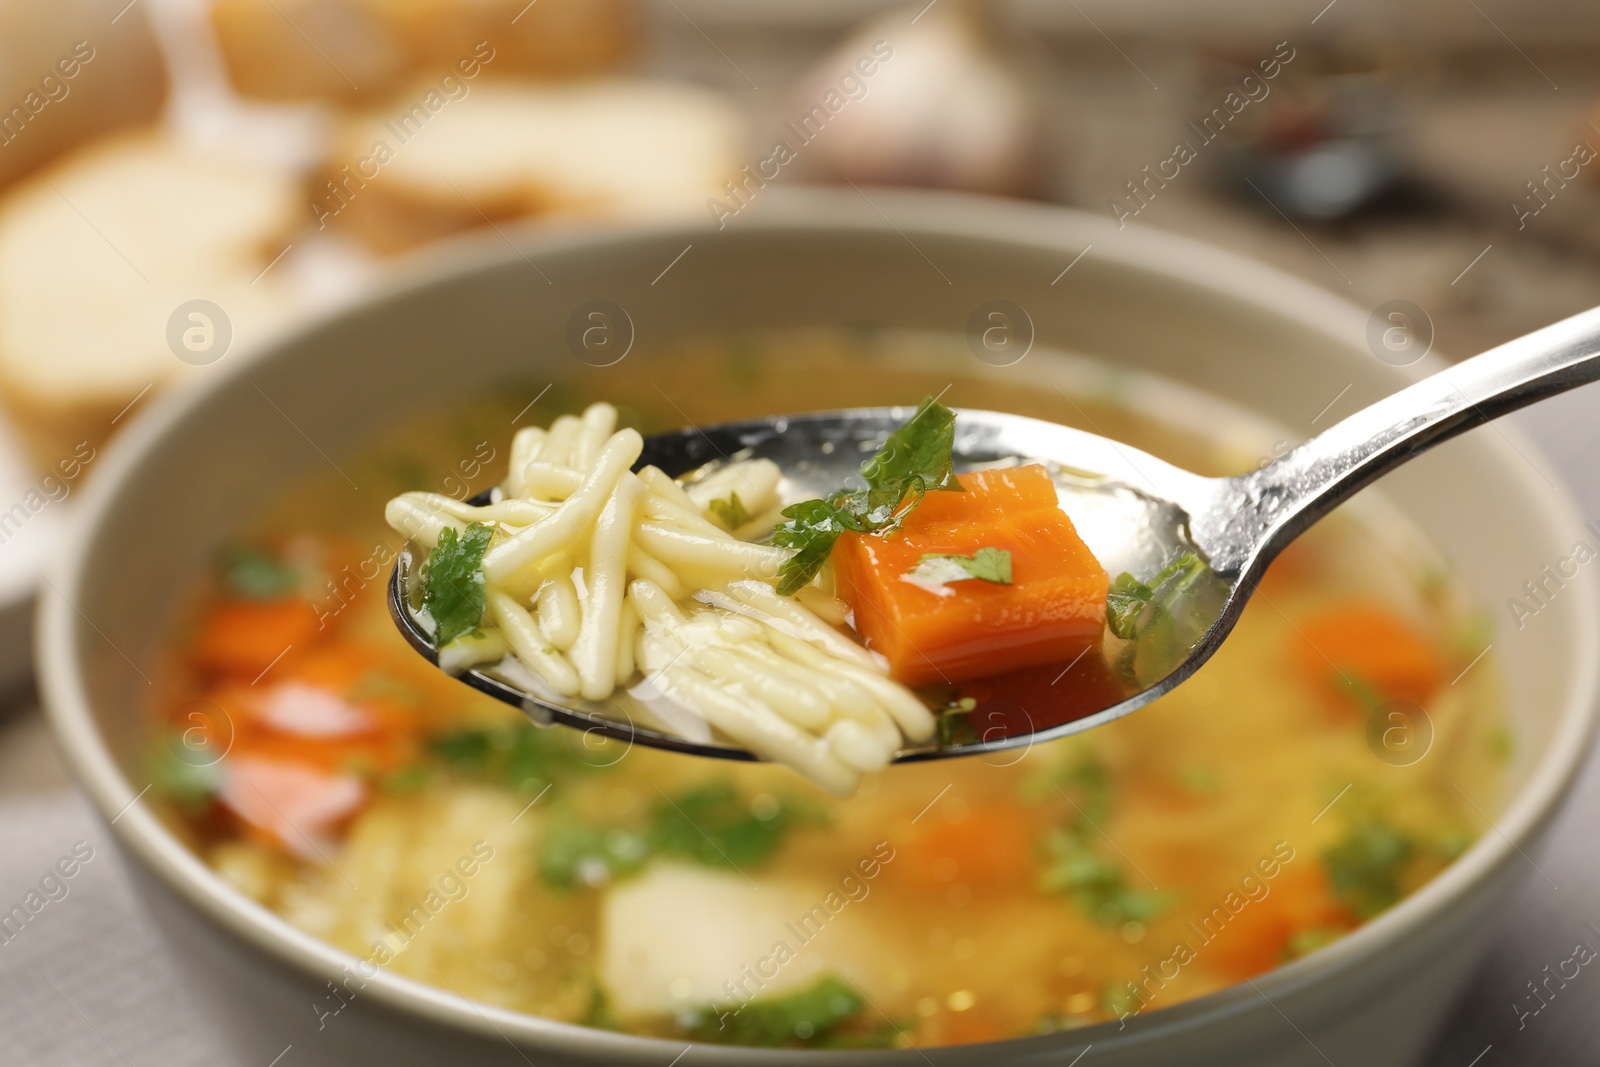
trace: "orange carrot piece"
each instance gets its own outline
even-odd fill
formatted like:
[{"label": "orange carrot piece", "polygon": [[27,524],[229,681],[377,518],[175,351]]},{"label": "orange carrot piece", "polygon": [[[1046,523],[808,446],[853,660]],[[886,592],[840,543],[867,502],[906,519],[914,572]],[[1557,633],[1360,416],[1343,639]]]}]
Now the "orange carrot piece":
[{"label": "orange carrot piece", "polygon": [[1298,625],[1303,641],[1298,642],[1297,663],[1305,675],[1344,694],[1346,680],[1371,686],[1385,697],[1423,703],[1443,684],[1445,668],[1439,651],[1428,637],[1385,605],[1368,602],[1357,602],[1326,609]]},{"label": "orange carrot piece", "polygon": [[263,671],[290,646],[307,644],[318,632],[317,614],[311,604],[299,599],[281,599],[269,601],[232,601],[222,603],[211,612],[204,622],[194,655],[196,663],[204,669],[253,677]]},{"label": "orange carrot piece", "polygon": [[1280,966],[1294,934],[1340,923],[1342,916],[1321,869],[1304,858],[1272,880],[1256,880],[1266,887],[1267,896],[1248,902],[1219,929],[1207,926],[1206,933],[1215,938],[1199,950],[1200,956],[1214,973],[1237,982]]},{"label": "orange carrot piece", "polygon": [[954,882],[965,883],[975,891],[1016,887],[1030,882],[1034,875],[1034,827],[1011,805],[998,805],[947,815],[931,811],[898,847],[893,873],[923,890],[939,890]]},{"label": "orange carrot piece", "polygon": [[[894,678],[908,685],[959,681],[1047,663],[1065,662],[1102,639],[1108,578],[1058,506],[1055,489],[1044,467],[1028,466],[961,475],[964,492],[930,491],[898,532],[886,537],[846,533],[832,555],[842,595],[854,608],[856,626],[871,648],[887,656]],[[952,582],[935,592],[902,579],[929,554],[971,555],[984,546],[1010,552],[1013,584],[998,584],[975,578]]]}]

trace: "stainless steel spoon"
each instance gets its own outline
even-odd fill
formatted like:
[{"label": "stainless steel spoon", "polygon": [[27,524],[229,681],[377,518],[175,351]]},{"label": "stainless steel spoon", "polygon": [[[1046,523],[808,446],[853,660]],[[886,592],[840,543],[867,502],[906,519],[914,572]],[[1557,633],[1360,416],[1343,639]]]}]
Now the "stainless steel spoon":
[{"label": "stainless steel spoon", "polygon": [[[1357,490],[1436,444],[1523,406],[1600,378],[1600,307],[1507,343],[1414,384],[1351,416],[1258,470],[1230,478],[1201,477],[1116,441],[1044,421],[989,411],[958,410],[954,450],[959,470],[971,470],[1013,462],[1041,462],[1052,468],[1063,507],[1107,571],[1147,580],[1183,550],[1198,552],[1210,570],[1190,586],[1172,614],[1177,638],[1163,643],[1173,651],[1120,676],[1120,687],[1099,705],[1075,708],[1067,721],[1050,708],[1012,709],[962,740],[906,747],[895,759],[901,762],[994,752],[1058,738],[1118,719],[1177,687],[1211,657],[1229,634],[1268,565],[1286,545]],[[894,408],[816,413],[681,430],[649,437],[638,465],[654,464],[672,476],[731,458],[770,457],[786,474],[780,489],[787,503],[825,495],[858,477],[859,467],[912,412]],[[661,726],[649,710],[648,694],[619,694],[601,705],[535,692],[489,670],[473,670],[460,680],[547,723],[557,723],[640,744],[714,757],[754,760],[743,748],[677,736]],[[438,663],[429,633],[413,615],[406,594],[414,560],[406,552],[390,578],[391,615],[415,650]]]}]

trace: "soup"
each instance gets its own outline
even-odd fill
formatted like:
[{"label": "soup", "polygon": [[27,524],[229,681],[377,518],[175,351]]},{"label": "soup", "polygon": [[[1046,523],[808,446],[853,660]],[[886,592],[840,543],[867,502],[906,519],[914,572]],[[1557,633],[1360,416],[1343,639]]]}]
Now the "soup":
[{"label": "soup", "polygon": [[[1485,828],[1509,744],[1481,618],[1429,548],[1371,499],[1324,522],[1276,562],[1228,643],[1192,680],[1139,713],[1075,738],[986,756],[891,767],[835,800],[781,766],[692,759],[564,729],[546,729],[440,673],[406,646],[389,618],[382,590],[401,540],[382,524],[386,498],[420,488],[465,498],[502,478],[501,442],[516,419],[541,423],[603,397],[642,431],[812,408],[896,403],[943,390],[951,406],[1013,411],[1092,429],[1205,473],[1253,465],[1269,440],[1225,407],[1082,360],[1034,351],[1019,370],[977,367],[959,340],[919,334],[788,334],[688,343],[662,353],[674,382],[717,383],[672,396],[651,382],[650,363],[557,383],[525,410],[544,382],[404,427],[286,494],[240,528],[171,641],[151,770],[173,824],[221,876],[286,919],[353,956],[342,979],[315,1008],[327,1026],[381,967],[493,1005],[591,1026],[700,1041],[794,1047],[917,1047],[991,1040],[1126,1018],[1212,992],[1315,950],[1384,910],[1439,872]],[[1011,680],[996,700],[1047,714],[1070,682],[1040,674]]]}]

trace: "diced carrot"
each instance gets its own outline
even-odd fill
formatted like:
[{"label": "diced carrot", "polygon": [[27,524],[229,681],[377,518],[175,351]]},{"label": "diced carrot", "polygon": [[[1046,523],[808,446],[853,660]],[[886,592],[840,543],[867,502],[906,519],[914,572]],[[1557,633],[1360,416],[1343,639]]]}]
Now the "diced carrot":
[{"label": "diced carrot", "polygon": [[195,660],[204,669],[253,677],[266,669],[292,645],[308,643],[318,631],[317,615],[311,604],[299,599],[281,599],[269,601],[228,601],[215,608],[204,621],[195,652]]},{"label": "diced carrot", "polygon": [[1299,624],[1297,663],[1305,675],[1343,695],[1351,683],[1369,685],[1386,698],[1424,703],[1444,681],[1444,662],[1434,643],[1387,606],[1369,602],[1354,602],[1322,611]]},{"label": "diced carrot", "polygon": [[[964,492],[930,491],[897,533],[885,537],[846,533],[833,554],[840,590],[854,608],[856,625],[870,647],[888,657],[893,677],[907,685],[958,681],[1046,663],[1064,663],[1102,639],[1108,578],[1058,504],[1054,486],[1045,468],[1037,465],[979,472],[960,476]],[[1011,553],[1011,585],[966,578],[933,591],[902,579],[929,554],[971,555],[985,546]]]},{"label": "diced carrot", "polygon": [[963,882],[975,891],[1014,887],[1028,883],[1034,872],[1033,828],[1013,805],[995,805],[946,814],[936,808],[920,821],[898,847],[893,869],[894,876],[925,890],[941,890],[954,882]]},{"label": "diced carrot", "polygon": [[1261,974],[1281,964],[1293,936],[1300,931],[1318,928],[1337,922],[1341,918],[1321,869],[1310,862],[1285,868],[1275,880],[1256,880],[1266,888],[1267,896],[1250,901],[1241,892],[1235,896],[1246,903],[1218,929],[1214,921],[1205,927],[1207,936],[1215,937],[1198,951],[1208,967],[1223,978],[1238,981]]}]

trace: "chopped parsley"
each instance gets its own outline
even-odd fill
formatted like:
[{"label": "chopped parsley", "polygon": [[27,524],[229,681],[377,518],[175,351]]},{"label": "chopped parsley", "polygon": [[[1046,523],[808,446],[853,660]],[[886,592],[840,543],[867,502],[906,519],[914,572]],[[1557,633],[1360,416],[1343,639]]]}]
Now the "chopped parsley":
[{"label": "chopped parsley", "polygon": [[953,582],[972,579],[1003,585],[1012,585],[1012,559],[1010,551],[986,546],[979,549],[972,555],[925,553],[916,567],[902,576],[904,580],[934,592]]},{"label": "chopped parsley", "polygon": [[1042,891],[1066,895],[1084,915],[1106,926],[1147,921],[1165,911],[1172,901],[1168,894],[1132,888],[1122,867],[1104,854],[1100,829],[1113,811],[1113,786],[1110,771],[1089,746],[1083,746],[1068,760],[1028,781],[1024,787],[1024,799],[1038,801],[1057,797],[1067,799],[1071,810],[1065,824],[1048,830],[1040,842],[1041,861],[1038,883]]},{"label": "chopped parsley", "polygon": [[434,756],[458,777],[505,786],[532,795],[559,779],[604,769],[615,759],[603,750],[595,753],[585,747],[595,743],[595,737],[574,735],[567,731],[543,728],[523,720],[499,726],[463,729],[429,738],[429,746]]},{"label": "chopped parsley", "polygon": [[605,826],[566,820],[554,827],[541,844],[539,872],[547,884],[560,889],[601,886],[639,871],[652,857],[669,857],[712,868],[746,870],[759,867],[771,858],[794,826],[817,819],[809,811],[766,794],[747,799],[729,782],[716,782],[664,797],[653,807],[642,824]]},{"label": "chopped parsley", "polygon": [[258,600],[271,600],[286,596],[294,592],[300,585],[300,574],[267,553],[253,547],[237,546],[224,550],[221,560],[222,583],[231,595],[245,599]]},{"label": "chopped parsley", "polygon": [[880,534],[894,533],[929,490],[961,490],[953,469],[954,413],[929,396],[906,423],[897,429],[859,470],[867,488],[837,491],[826,498],[802,501],[783,510],[785,520],[773,533],[772,544],[797,550],[780,568],[778,593],[790,596],[812,580],[825,563],[839,537],[847,531]]},{"label": "chopped parsley", "polygon": [[752,517],[736,492],[732,492],[727,499],[717,498],[711,500],[708,505],[709,509],[721,524],[730,532],[743,526],[752,521]]},{"label": "chopped parsley", "polygon": [[1107,622],[1113,633],[1124,640],[1136,640],[1160,625],[1161,617],[1170,613],[1174,601],[1197,582],[1208,570],[1204,561],[1193,552],[1181,552],[1146,583],[1125,572],[1110,583],[1107,598]]},{"label": "chopped parsley", "polygon": [[704,1042],[762,1047],[798,1046],[826,1041],[837,1027],[861,1013],[866,1004],[864,998],[852,987],[834,976],[825,976],[809,987],[787,995],[754,999],[737,1008],[721,1011],[709,1007],[686,1017],[684,1029],[689,1036]]},{"label": "chopped parsley", "polygon": [[558,889],[602,886],[638,871],[651,855],[650,843],[639,833],[619,828],[596,827],[579,822],[561,820],[553,823],[541,843],[538,865],[540,875],[547,884]]},{"label": "chopped parsley", "polygon": [[208,807],[222,783],[223,773],[220,758],[213,758],[202,752],[196,752],[193,759],[185,759],[179,752],[191,752],[180,733],[172,730],[164,736],[151,752],[146,765],[146,771],[157,792],[192,814],[199,814]]},{"label": "chopped parsley", "polygon": [[482,623],[487,603],[487,590],[482,561],[493,534],[492,527],[473,522],[460,535],[450,526],[442,530],[437,544],[425,564],[423,606],[428,610],[436,625],[435,646],[441,648],[461,636],[476,631]]},{"label": "chopped parsley", "polygon": [[1039,878],[1040,889],[1067,895],[1082,913],[1108,927],[1132,921],[1145,922],[1166,910],[1171,900],[1166,894],[1129,888],[1125,874],[1119,865],[1099,853],[1085,833],[1075,827],[1048,831],[1042,842],[1043,861]]},{"label": "chopped parsley", "polygon": [[1397,902],[1404,895],[1403,876],[1418,851],[1418,843],[1414,838],[1384,821],[1374,818],[1363,818],[1352,826],[1344,838],[1322,853],[1322,858],[1334,895],[1363,919],[1377,915]]},{"label": "chopped parsley", "polygon": [[718,782],[690,789],[674,797],[664,798],[652,810],[649,836],[657,852],[712,867],[739,868],[759,866],[773,855],[792,826],[808,820],[809,814],[781,801],[755,803],[741,796],[731,784]]},{"label": "chopped parsley", "polygon": [[1114,662],[1117,672],[1141,687],[1157,682],[1177,666],[1217,618],[1227,593],[1226,585],[1217,580],[1207,563],[1193,551],[1180,551],[1148,582],[1124,572],[1109,584],[1106,608],[1107,624],[1115,636],[1129,642]]}]

